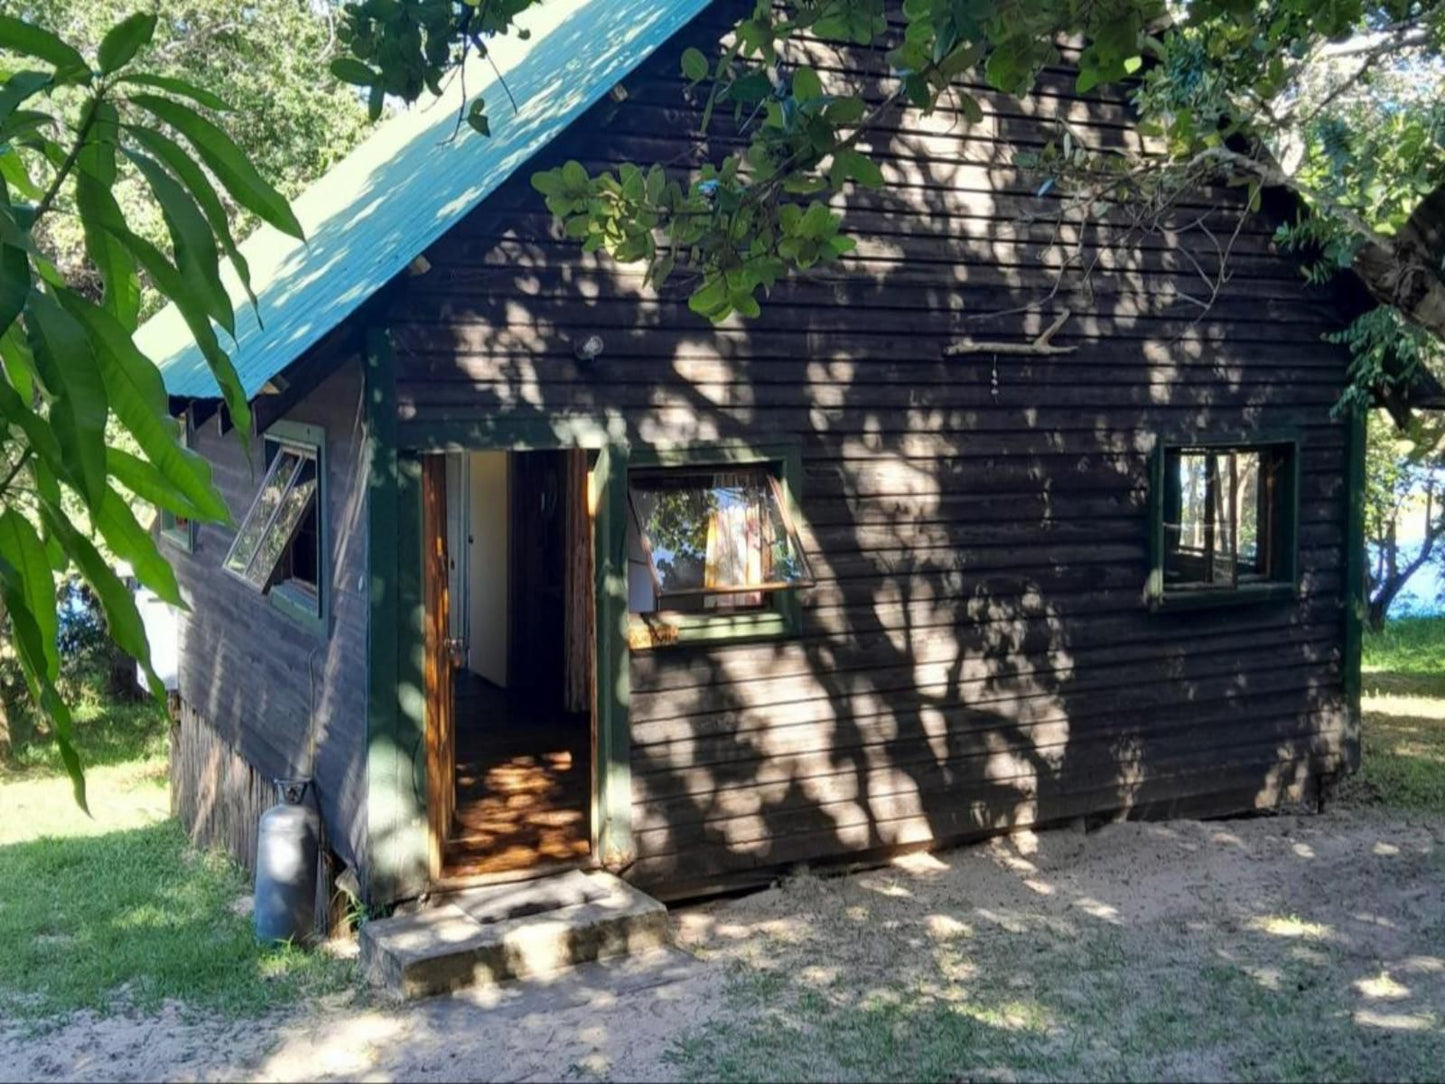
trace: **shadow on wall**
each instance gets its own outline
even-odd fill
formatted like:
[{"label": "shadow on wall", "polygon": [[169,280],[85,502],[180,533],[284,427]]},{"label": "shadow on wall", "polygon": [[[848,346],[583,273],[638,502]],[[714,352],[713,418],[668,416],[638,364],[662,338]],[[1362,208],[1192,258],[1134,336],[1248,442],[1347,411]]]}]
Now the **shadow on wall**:
[{"label": "shadow on wall", "polygon": [[[1232,230],[1238,193],[1213,190],[1180,207],[1166,229],[1141,238],[1120,224],[1054,233],[1055,199],[1039,197],[1012,164],[1014,152],[1049,139],[1059,116],[1102,145],[1134,138],[1118,101],[1076,98],[1063,71],[1046,72],[1040,93],[1021,104],[981,92],[987,113],[976,126],[948,107],[875,135],[888,185],[881,193],[848,192],[846,227],[860,242],[851,258],[780,284],[757,320],[710,327],[687,310],[684,285],[652,293],[638,268],[615,265],[562,240],[527,177],[562,160],[665,162],[680,172],[736,144],[716,133],[702,155],[685,138],[697,125],[677,74],[681,48],[715,40],[731,8],[708,13],[628,80],[625,102],[605,101],[428,253],[432,271],[411,281],[393,311],[402,421],[546,419],[564,432],[568,415],[607,419],[635,443],[800,438],[805,455],[804,538],[819,583],[803,594],[804,634],[798,641],[634,653],[630,710],[638,881],[699,882],[760,867],[1123,810],[1244,809],[1300,793],[1311,773],[1336,762],[1347,733],[1341,686],[1344,428],[1329,418],[1344,365],[1318,338],[1334,316],[1270,248],[1267,224],[1246,224],[1231,262],[1233,279],[1207,313],[1187,296],[1219,258],[1207,228]],[[1267,423],[1302,436],[1301,595],[1299,602],[1155,616],[1145,609],[1148,455],[1160,434],[1238,436]],[[1068,308],[1073,314],[1054,342],[1078,348],[1066,357],[942,356],[958,335],[1025,341]],[[1044,305],[1072,240],[1099,269],[1085,282],[1074,267]],[[572,343],[591,332],[604,336],[606,352],[590,366],[578,365]],[[881,52],[850,60],[867,74],[884,70]]]}]

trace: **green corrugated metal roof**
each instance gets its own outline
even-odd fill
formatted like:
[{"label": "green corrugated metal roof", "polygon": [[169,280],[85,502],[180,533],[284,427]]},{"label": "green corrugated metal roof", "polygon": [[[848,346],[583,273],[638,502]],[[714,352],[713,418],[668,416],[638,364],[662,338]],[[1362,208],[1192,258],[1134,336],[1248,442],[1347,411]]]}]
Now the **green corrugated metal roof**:
[{"label": "green corrugated metal roof", "polygon": [[[386,124],[293,203],[308,239],[304,245],[264,226],[243,244],[260,307],[260,321],[234,279],[228,281],[236,307],[237,339],[230,353],[249,397],[364,302],[708,4],[709,0],[548,0],[520,20],[534,35],[525,43],[512,36],[497,41],[493,57],[519,107],[515,113],[490,65],[468,73],[466,97],[485,96],[493,134],[482,138],[464,127],[452,141],[463,82],[454,78],[443,97],[420,103]],[[136,343],[158,362],[170,395],[200,398],[218,397],[219,389],[174,306],[162,310],[137,332]]]}]

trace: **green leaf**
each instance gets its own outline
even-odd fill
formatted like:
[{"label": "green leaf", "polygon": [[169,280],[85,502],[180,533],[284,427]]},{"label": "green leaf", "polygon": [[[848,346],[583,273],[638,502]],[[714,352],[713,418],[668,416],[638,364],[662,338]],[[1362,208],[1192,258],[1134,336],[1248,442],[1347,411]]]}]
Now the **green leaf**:
[{"label": "green leaf", "polygon": [[152,39],[157,21],[156,14],[138,12],[121,21],[106,33],[98,49],[98,60],[102,74],[111,74],[129,62],[143,46],[148,45]]},{"label": "green leaf", "polygon": [[92,510],[97,507],[105,492],[105,431],[108,412],[107,395],[94,354],[83,328],[61,307],[48,291],[32,291],[24,314],[39,375],[51,398],[49,416],[68,476]]},{"label": "green leaf", "polygon": [[[27,441],[51,473],[67,474],[58,440],[52,424],[35,412],[19,395],[9,382],[0,380],[0,419],[24,433]],[[6,350],[7,371],[10,366],[11,352]],[[8,335],[4,345],[10,345]]]},{"label": "green leaf", "polygon": [[202,210],[216,238],[229,259],[253,306],[258,304],[251,285],[249,266],[239,249],[230,228],[229,216],[217,193],[202,169],[180,145],[155,129],[137,125],[126,127],[131,135],[153,156],[165,164],[187,188]]},{"label": "green leaf", "polygon": [[119,117],[115,106],[111,102],[102,101],[95,103],[90,135],[77,154],[77,166],[108,188],[113,187],[117,176],[116,157],[119,140]]},{"label": "green leaf", "polygon": [[684,51],[681,60],[681,69],[683,74],[691,83],[695,84],[707,77],[709,66],[706,56],[698,49],[694,47],[690,47]]},{"label": "green leaf", "polygon": [[[158,369],[134,344],[129,334],[108,312],[73,294],[65,298],[67,309],[83,325],[94,346],[113,412],[163,479],[195,509],[195,517],[224,523],[230,520],[228,507],[212,485],[210,468],[205,459],[181,446],[174,422],[168,414],[166,391]],[[113,469],[114,448],[107,454],[107,465]],[[166,504],[151,492],[146,498]],[[120,479],[134,489],[129,480]]]},{"label": "green leaf", "polygon": [[472,102],[468,110],[466,117],[468,124],[474,131],[483,136],[490,136],[491,132],[489,121],[486,114],[484,100],[479,97]]},{"label": "green leaf", "polygon": [[55,602],[56,596],[54,578],[44,546],[34,527],[18,510],[11,508],[0,514],[0,555],[16,572],[30,612],[36,624],[45,663],[45,673],[52,682],[59,675],[59,659],[57,643],[58,625]]},{"label": "green leaf", "polygon": [[214,519],[213,515],[191,503],[175,485],[155,465],[122,449],[112,446],[107,449],[107,469],[113,478],[142,500],[188,519]]},{"label": "green leaf", "polygon": [[0,124],[4,124],[21,104],[52,83],[52,74],[45,72],[24,70],[11,74],[0,88]]},{"label": "green leaf", "polygon": [[824,108],[823,115],[824,119],[835,126],[849,126],[854,125],[863,118],[866,110],[865,104],[862,99],[855,97],[844,97],[832,101]]},{"label": "green leaf", "polygon": [[127,150],[126,155],[144,176],[161,208],[172,242],[177,269],[191,285],[212,319],[235,337],[234,309],[221,278],[215,239],[208,221],[184,187],[153,159],[146,155]]},{"label": "green leaf", "polygon": [[1076,83],[1076,92],[1085,93],[1099,85],[1101,73],[1098,68],[1088,67],[1080,70]]},{"label": "green leaf", "polygon": [[110,637],[124,652],[136,660],[146,673],[152,691],[160,702],[164,703],[165,690],[151,667],[149,647],[142,620],[130,591],[89,540],[73,527],[58,510],[45,505],[41,511],[46,525],[57,538],[101,603]]},{"label": "green leaf", "polygon": [[811,101],[823,97],[823,90],[820,78],[814,69],[807,66],[802,66],[794,73],[792,87],[794,97],[800,102]]},{"label": "green leaf", "polygon": [[374,71],[367,65],[351,57],[342,57],[332,61],[330,65],[331,74],[341,81],[359,87],[370,87],[380,82],[380,74]]},{"label": "green leaf", "polygon": [[133,573],[138,581],[155,592],[158,597],[172,605],[184,608],[175,575],[168,561],[161,555],[151,534],[141,526],[126,501],[112,489],[108,489],[100,507],[92,514],[92,522],[115,557],[130,564]]},{"label": "green leaf", "polygon": [[26,404],[34,401],[34,365],[21,324],[12,323],[11,327],[0,337],[0,362],[10,385]]},{"label": "green leaf", "polygon": [[[82,810],[87,812],[84,774],[72,741],[72,720],[68,709],[57,692],[48,672],[48,661],[45,649],[45,635],[30,608],[22,574],[4,558],[0,556],[0,595],[4,598],[22,671],[31,694],[51,719],[56,743],[71,779],[75,800]],[[53,593],[41,610],[48,609],[53,617],[55,603]]]},{"label": "green leaf", "polygon": [[76,205],[80,215],[86,252],[100,273],[104,287],[103,303],[127,328],[134,328],[138,321],[140,302],[140,287],[134,259],[119,239],[110,232],[110,226],[124,224],[123,214],[108,188],[84,170],[76,177]]},{"label": "green leaf", "polygon": [[375,122],[380,118],[384,107],[385,99],[385,92],[381,83],[372,86],[368,96],[368,117],[370,121]]},{"label": "green leaf", "polygon": [[43,197],[43,190],[31,181],[24,162],[16,151],[12,148],[0,150],[0,177],[8,186],[27,199],[38,200]]},{"label": "green leaf", "polygon": [[220,346],[206,312],[206,308],[189,283],[155,246],[123,227],[111,227],[155,283],[160,292],[175,303],[216,380],[237,429],[243,434],[249,432],[251,415],[248,399],[230,358]]},{"label": "green leaf", "polygon": [[5,334],[24,308],[31,284],[29,257],[24,251],[9,245],[0,245],[0,336]]},{"label": "green leaf", "polygon": [[263,179],[245,155],[220,128],[190,108],[171,100],[148,94],[134,94],[130,100],[173,127],[195,148],[202,160],[237,202],[289,236],[304,240],[304,232],[285,198]]},{"label": "green leaf", "polygon": [[120,81],[164,90],[190,99],[206,107],[219,112],[227,112],[230,108],[226,102],[214,93],[177,78],[146,73],[127,73],[120,76]]},{"label": "green leaf", "polygon": [[855,150],[845,149],[837,153],[835,159],[845,174],[866,188],[875,189],[882,187],[884,179],[881,169],[871,158]]},{"label": "green leaf", "polygon": [[80,82],[88,85],[92,78],[88,63],[79,52],[55,35],[31,23],[10,15],[0,15],[0,48],[46,61],[54,67],[57,83]]}]

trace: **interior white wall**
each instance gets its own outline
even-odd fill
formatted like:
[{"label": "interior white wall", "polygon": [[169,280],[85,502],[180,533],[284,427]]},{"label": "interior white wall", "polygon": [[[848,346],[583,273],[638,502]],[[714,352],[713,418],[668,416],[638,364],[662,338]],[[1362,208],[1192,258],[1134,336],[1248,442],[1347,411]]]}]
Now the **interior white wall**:
[{"label": "interior white wall", "polygon": [[469,669],[500,686],[506,686],[508,662],[509,597],[508,586],[509,507],[507,454],[503,452],[473,452],[471,456],[470,473],[469,617]]}]

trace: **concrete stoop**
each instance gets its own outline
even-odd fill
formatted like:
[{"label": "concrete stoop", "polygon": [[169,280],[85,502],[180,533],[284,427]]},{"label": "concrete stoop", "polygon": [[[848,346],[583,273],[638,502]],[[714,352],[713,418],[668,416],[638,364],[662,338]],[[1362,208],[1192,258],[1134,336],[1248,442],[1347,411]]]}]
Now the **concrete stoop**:
[{"label": "concrete stoop", "polygon": [[652,951],[667,945],[667,918],[665,906],[616,877],[601,871],[571,871],[536,880],[456,892],[431,906],[363,925],[360,934],[361,961],[370,981],[405,999],[423,997],[468,987],[552,974],[580,963]]}]

